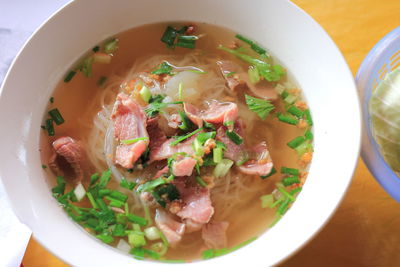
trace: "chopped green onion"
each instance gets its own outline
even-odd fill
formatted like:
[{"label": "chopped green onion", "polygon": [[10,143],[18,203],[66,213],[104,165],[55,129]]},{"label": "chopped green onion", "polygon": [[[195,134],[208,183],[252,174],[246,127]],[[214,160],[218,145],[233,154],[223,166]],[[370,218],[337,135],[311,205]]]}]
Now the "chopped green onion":
[{"label": "chopped green onion", "polygon": [[121,236],[126,236],[126,234],[125,230],[126,230],[124,225],[122,224],[117,223],[116,225],[115,223],[114,229],[112,231],[112,235],[114,236],[123,237]]},{"label": "chopped green onion", "polygon": [[259,176],[263,179],[264,179],[268,178],[273,175],[277,172],[275,168],[276,167],[273,167],[270,172],[269,174],[263,176]]},{"label": "chopped green onion", "polygon": [[204,129],[202,128],[200,128],[196,130],[183,136],[179,136],[176,140],[170,143],[170,146],[174,146],[183,141],[198,133]]},{"label": "chopped green onion", "polygon": [[237,132],[227,130],[226,133],[227,137],[229,137],[229,139],[233,141],[236,145],[239,145],[243,143],[243,140],[241,136],[236,133]]},{"label": "chopped green onion", "polygon": [[129,253],[133,255],[136,259],[140,260],[144,259],[145,253],[144,249],[139,247],[135,247],[131,249]]},{"label": "chopped green onion", "polygon": [[161,110],[169,105],[177,104],[181,104],[184,102],[180,101],[166,103],[160,102],[163,100],[158,98],[157,101],[152,100],[152,97],[149,101],[150,103],[145,109],[146,115],[150,117],[154,117],[155,116],[159,113],[162,112]]},{"label": "chopped green onion", "polygon": [[264,195],[260,197],[261,201],[261,204],[262,208],[270,207],[273,204],[274,200],[273,195],[271,194],[267,194],[269,195]]},{"label": "chopped green onion", "polygon": [[93,47],[92,50],[94,53],[98,52],[100,49],[101,48],[97,45],[98,46]]},{"label": "chopped green onion", "polygon": [[214,131],[210,131],[212,132],[207,132],[199,133],[196,138],[200,143],[202,146],[207,140],[215,138],[216,134],[216,132]]},{"label": "chopped green onion", "polygon": [[204,154],[204,148],[202,144],[200,143],[199,139],[196,138],[193,143],[193,149],[196,155],[202,157]]},{"label": "chopped green onion", "polygon": [[108,64],[111,62],[112,56],[109,54],[98,52],[93,54],[93,63]]},{"label": "chopped green onion", "polygon": [[91,175],[90,180],[90,186],[94,185],[99,179],[100,177],[101,176],[97,173],[95,173]]},{"label": "chopped green onion", "polygon": [[132,246],[136,248],[137,247],[141,247],[145,245],[146,245],[146,241],[142,232],[137,231],[133,231],[128,234],[128,243]]},{"label": "chopped green onion", "polygon": [[245,97],[246,103],[249,109],[254,112],[263,120],[264,120],[275,107],[274,106],[270,101],[258,98],[253,97],[246,94],[245,93]]},{"label": "chopped green onion", "polygon": [[50,103],[54,103],[54,97],[50,97],[49,101]]},{"label": "chopped green onion", "polygon": [[300,192],[302,189],[302,187],[297,187],[293,189],[290,193],[291,195],[295,195],[295,194]]},{"label": "chopped green onion", "polygon": [[298,120],[298,119],[288,116],[282,114],[278,114],[278,120],[279,120],[286,123],[293,125],[297,125],[299,121]]},{"label": "chopped green onion", "polygon": [[195,176],[197,177],[195,178],[197,183],[202,187],[207,187],[207,183],[199,176]]},{"label": "chopped green onion", "polygon": [[94,60],[92,56],[89,57],[85,59],[80,67],[80,71],[87,77],[91,77],[92,75],[92,68],[93,60]]},{"label": "chopped green onion", "polygon": [[284,98],[284,101],[288,104],[292,104],[296,101],[297,97],[297,96],[290,94],[288,96]]},{"label": "chopped green onion", "polygon": [[282,180],[282,184],[285,186],[289,186],[295,184],[300,183],[299,177],[297,176],[290,176],[292,177],[287,177]]},{"label": "chopped green onion", "polygon": [[310,111],[309,109],[305,110],[304,112],[306,119],[308,125],[311,126],[313,125],[313,122]]},{"label": "chopped green onion", "polygon": [[217,147],[213,149],[213,161],[216,163],[220,163],[222,161],[223,155],[223,151],[222,147]]},{"label": "chopped green onion", "polygon": [[150,227],[149,227],[145,229],[144,228],[144,233],[147,239],[153,241],[161,238],[160,235],[158,228],[154,226]]},{"label": "chopped green onion", "polygon": [[301,118],[303,116],[304,112],[298,108],[294,106],[291,106],[287,109],[288,113],[289,113],[299,118]]},{"label": "chopped green onion", "polygon": [[282,99],[284,99],[288,97],[289,95],[289,94],[286,90],[282,92],[281,95]]},{"label": "chopped green onion", "polygon": [[166,30],[165,31],[162,36],[161,41],[165,43],[167,46],[168,47],[173,47],[175,40],[178,34],[176,30],[170,26],[167,26]]},{"label": "chopped green onion", "polygon": [[153,74],[159,75],[163,74],[172,75],[173,68],[167,61],[163,61],[156,69],[151,72]]},{"label": "chopped green onion", "polygon": [[204,124],[204,128],[214,130],[216,130],[215,126],[211,123],[204,121],[203,120]]},{"label": "chopped green onion", "polygon": [[129,214],[125,216],[128,218],[126,219],[131,222],[136,223],[142,226],[146,226],[147,224],[147,220],[145,218],[138,216],[137,216],[133,214]]},{"label": "chopped green onion", "polygon": [[253,66],[250,66],[248,69],[248,76],[251,83],[254,84],[258,83],[260,80],[260,76],[257,68]]},{"label": "chopped green onion", "polygon": [[282,187],[280,186],[278,186],[277,189],[287,198],[291,201],[293,201],[291,202],[295,201],[295,198]]},{"label": "chopped green onion", "polygon": [[286,212],[291,201],[289,199],[285,199],[280,205],[277,210],[277,213],[281,215],[282,215]]},{"label": "chopped green onion", "polygon": [[104,88],[105,84],[107,80],[107,77],[106,76],[102,76],[98,79],[97,83],[98,87],[103,88]]},{"label": "chopped green onion", "polygon": [[151,92],[148,87],[145,86],[144,85],[140,91],[140,95],[143,100],[147,103],[148,103],[151,97]]},{"label": "chopped green onion", "polygon": [[183,111],[179,110],[178,113],[181,119],[181,124],[177,126],[182,130],[185,131],[189,131],[192,127],[193,129],[193,123],[191,121]]},{"label": "chopped green onion", "polygon": [[141,137],[137,138],[124,140],[119,141],[121,142],[121,144],[129,145],[137,142],[143,140],[147,140],[145,141],[149,140],[149,137]]},{"label": "chopped green onion", "polygon": [[111,236],[105,233],[104,234],[100,234],[95,236],[103,242],[108,244],[113,242],[114,240],[115,239]]},{"label": "chopped green onion", "polygon": [[94,198],[92,194],[90,193],[92,192],[86,192],[87,198],[88,196],[89,201],[94,209],[98,209],[99,207]]},{"label": "chopped green onion", "polygon": [[137,192],[141,193],[142,192],[150,192],[154,190],[157,186],[167,183],[167,181],[162,177],[161,177],[154,180],[152,180],[138,186],[137,191]]},{"label": "chopped green onion", "polygon": [[300,172],[299,171],[298,169],[285,167],[281,167],[281,173],[284,174],[288,174],[296,176],[298,176]]},{"label": "chopped green onion", "polygon": [[65,122],[65,121],[62,116],[58,109],[56,108],[53,109],[48,112],[48,113],[56,124],[59,125]]},{"label": "chopped green onion", "polygon": [[299,136],[295,138],[287,143],[287,144],[290,148],[294,149],[303,143],[306,139],[303,136]]},{"label": "chopped green onion", "polygon": [[178,98],[181,100],[183,100],[183,84],[181,81],[178,86]]},{"label": "chopped green onion", "polygon": [[307,142],[304,142],[297,147],[295,149],[299,156],[302,155],[307,152],[312,151],[313,151],[313,145],[306,141]]},{"label": "chopped green onion", "polygon": [[196,40],[199,38],[196,36],[178,36],[178,40],[176,44],[176,46],[182,47],[185,48],[193,49],[195,48]]},{"label": "chopped green onion", "polygon": [[308,140],[313,140],[313,133],[309,130],[308,129],[305,133],[305,138]]},{"label": "chopped green onion", "polygon": [[216,166],[213,172],[214,177],[218,178],[219,177],[225,176],[228,172],[231,167],[232,167],[233,163],[233,161],[228,159],[222,159]]},{"label": "chopped green onion", "polygon": [[128,197],[128,196],[124,194],[119,191],[115,190],[110,190],[109,196],[120,201],[125,202],[127,201]]},{"label": "chopped green onion", "polygon": [[104,45],[104,52],[108,54],[115,52],[119,47],[118,48],[119,40],[116,38],[115,38],[108,40]]},{"label": "chopped green onion", "polygon": [[76,71],[72,70],[65,76],[64,81],[66,83],[70,82],[75,75],[76,73]]},{"label": "chopped green onion", "polygon": [[111,169],[107,169],[109,170],[104,171],[101,176],[100,179],[99,184],[98,184],[100,188],[105,188],[109,181],[110,181],[112,172]]},{"label": "chopped green onion", "polygon": [[54,136],[55,134],[53,123],[53,119],[48,119],[47,118],[45,127],[47,131],[49,136]]},{"label": "chopped green onion", "polygon": [[52,187],[52,192],[55,197],[58,197],[64,195],[65,187],[66,183],[62,176],[58,176],[56,177],[57,187],[56,185],[53,189]]},{"label": "chopped green onion", "polygon": [[266,50],[261,47],[253,41],[239,34],[238,33],[235,37],[240,40],[241,40],[246,43],[250,45],[252,50],[253,50],[259,54],[262,55],[266,55]]},{"label": "chopped green onion", "polygon": [[129,190],[132,190],[136,185],[136,183],[134,182],[130,182],[128,181],[124,178],[123,177],[120,183],[120,186],[125,188]]},{"label": "chopped green onion", "polygon": [[151,249],[155,251],[161,255],[165,255],[166,251],[167,253],[168,247],[162,242],[157,242],[151,245]]},{"label": "chopped green onion", "polygon": [[48,167],[44,164],[41,165],[42,169],[46,169]]}]

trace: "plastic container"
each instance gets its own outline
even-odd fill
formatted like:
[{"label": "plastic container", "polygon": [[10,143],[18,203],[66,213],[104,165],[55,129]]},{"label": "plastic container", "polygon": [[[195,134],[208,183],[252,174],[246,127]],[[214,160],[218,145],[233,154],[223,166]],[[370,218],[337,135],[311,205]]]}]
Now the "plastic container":
[{"label": "plastic container", "polygon": [[400,202],[400,179],[385,161],[379,150],[379,148],[372,135],[370,121],[370,117],[368,108],[368,104],[373,91],[385,76],[388,73],[400,66],[400,26],[388,34],[375,45],[364,60],[358,71],[356,78],[356,83],[359,91],[362,104],[363,117],[362,150],[361,149],[362,157],[370,171],[382,187],[395,199]]}]

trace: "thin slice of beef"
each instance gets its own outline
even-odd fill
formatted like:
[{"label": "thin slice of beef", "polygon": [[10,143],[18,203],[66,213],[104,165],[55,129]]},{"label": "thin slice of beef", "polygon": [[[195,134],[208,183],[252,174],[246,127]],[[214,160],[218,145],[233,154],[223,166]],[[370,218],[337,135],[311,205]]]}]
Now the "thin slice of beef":
[{"label": "thin slice of beef", "polygon": [[277,99],[277,93],[274,88],[276,83],[267,82],[265,81],[254,84],[250,82],[247,72],[244,71],[243,68],[236,63],[232,61],[226,60],[222,60],[217,62],[217,64],[222,74],[226,81],[228,87],[233,91],[249,90],[254,96],[269,100],[273,100]]},{"label": "thin slice of beef", "polygon": [[[117,141],[128,140],[143,137],[149,137],[146,128],[146,116],[141,106],[139,105],[126,94],[121,92],[117,97],[111,117],[114,123],[114,135]],[[123,167],[128,169],[133,167],[133,165],[147,148],[149,141],[147,140],[141,140],[131,144],[119,144],[116,149],[115,162]]]},{"label": "thin slice of beef", "polygon": [[[227,129],[228,130],[225,126],[222,126],[217,129],[216,139],[221,142],[224,143],[227,149],[224,152],[224,157],[232,160],[236,162],[242,161],[247,155],[246,149],[244,143],[238,145],[231,140],[226,134]],[[241,119],[237,120],[237,121],[234,126],[234,130],[238,135],[243,136],[244,129],[244,125]]]},{"label": "thin slice of beef", "polygon": [[254,159],[251,159],[239,167],[240,171],[246,174],[263,176],[268,175],[271,171],[273,167],[273,163],[270,154],[268,150],[267,145],[265,142],[263,142],[255,146],[249,154],[255,154],[255,155]]},{"label": "thin slice of beef", "polygon": [[181,223],[173,219],[172,215],[163,210],[160,209],[156,209],[155,222],[158,228],[160,229],[167,239],[170,246],[174,247],[181,241],[182,237],[185,232],[185,224]]},{"label": "thin slice of beef", "polygon": [[194,168],[197,162],[196,160],[191,157],[184,157],[181,159],[175,160],[172,165],[172,174],[178,177],[183,176],[191,176]]},{"label": "thin slice of beef", "polygon": [[216,222],[212,221],[214,222],[210,222],[203,226],[202,231],[202,237],[204,241],[206,246],[211,249],[221,249],[226,247],[227,245],[227,240],[226,231],[229,225],[229,223],[224,221],[220,222]]},{"label": "thin slice of beef", "polygon": [[157,146],[151,146],[150,157],[150,162],[158,161],[167,159],[173,156],[174,154],[179,153],[185,153],[189,155],[194,155],[194,151],[192,145],[193,142],[197,135],[194,135],[194,136],[174,146],[171,146],[171,143],[176,140],[173,138],[165,139],[160,145],[157,141]]},{"label": "thin slice of beef", "polygon": [[65,136],[57,139],[51,144],[54,150],[54,154],[51,157],[48,164],[52,170],[57,174],[73,180],[77,182],[82,180],[84,176],[86,160],[85,152],[81,145],[71,137]]},{"label": "thin slice of beef", "polygon": [[216,100],[212,100],[207,103],[207,108],[203,110],[199,110],[198,108],[193,105],[188,103],[184,103],[184,110],[189,119],[195,124],[199,127],[203,127],[203,121],[215,124],[220,124],[229,122],[233,122],[237,119],[238,113],[238,108],[236,103],[230,102],[220,102]]}]

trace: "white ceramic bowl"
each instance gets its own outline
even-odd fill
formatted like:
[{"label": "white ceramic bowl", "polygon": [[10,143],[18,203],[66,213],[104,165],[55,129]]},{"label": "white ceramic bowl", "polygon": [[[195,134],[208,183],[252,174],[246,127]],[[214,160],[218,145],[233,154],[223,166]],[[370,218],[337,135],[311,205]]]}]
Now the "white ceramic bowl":
[{"label": "white ceramic bowl", "polygon": [[206,261],[195,262],[190,266],[265,266],[278,263],[306,243],[324,224],[332,214],[345,193],[351,179],[359,152],[360,136],[360,118],[359,105],[353,78],[339,50],[320,26],[305,13],[289,1],[277,0],[254,0],[250,2],[221,0],[184,1],[174,0],[121,0],[117,1],[97,0],[76,0],[67,5],[47,21],[26,44],[14,62],[4,82],[0,102],[0,120],[2,124],[0,158],[1,177],[16,213],[20,220],[31,228],[36,239],[53,253],[69,264],[83,266],[148,266],[155,263],[148,261],[137,261],[101,243],[72,222],[53,199],[44,177],[38,150],[40,126],[47,102],[56,84],[83,52],[105,38],[135,26],[160,21],[195,21],[211,23],[227,27],[244,34],[264,45],[288,68],[303,90],[310,106],[315,124],[315,152],[308,179],[303,190],[292,207],[278,224],[255,241],[233,253]]}]

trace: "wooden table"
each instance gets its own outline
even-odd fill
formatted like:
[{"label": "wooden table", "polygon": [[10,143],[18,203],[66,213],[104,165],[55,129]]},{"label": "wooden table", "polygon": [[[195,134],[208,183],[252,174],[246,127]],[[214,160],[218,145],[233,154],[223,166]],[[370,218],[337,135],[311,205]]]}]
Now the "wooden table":
[{"label": "wooden table", "polygon": [[[281,265],[284,266],[400,266],[400,251],[397,246],[400,242],[400,233],[398,226],[400,222],[400,205],[389,197],[373,178],[362,161],[360,160],[351,186],[344,200],[325,228],[308,244],[296,254]],[[321,24],[330,35],[342,51],[354,75],[355,75],[362,61],[372,47],[385,35],[393,29],[400,25],[400,0],[293,0]],[[67,266],[32,239],[29,244],[23,262],[25,267],[38,266]]]}]

